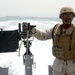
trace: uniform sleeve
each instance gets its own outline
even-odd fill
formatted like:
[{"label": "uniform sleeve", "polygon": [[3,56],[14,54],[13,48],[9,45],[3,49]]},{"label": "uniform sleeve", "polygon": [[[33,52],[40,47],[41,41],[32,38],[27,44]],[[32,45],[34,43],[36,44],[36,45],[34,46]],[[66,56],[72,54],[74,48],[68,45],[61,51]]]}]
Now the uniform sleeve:
[{"label": "uniform sleeve", "polygon": [[52,29],[46,30],[44,32],[39,30],[35,28],[33,28],[32,31],[32,35],[35,35],[33,36],[39,40],[47,40],[52,38],[52,33],[53,27]]}]

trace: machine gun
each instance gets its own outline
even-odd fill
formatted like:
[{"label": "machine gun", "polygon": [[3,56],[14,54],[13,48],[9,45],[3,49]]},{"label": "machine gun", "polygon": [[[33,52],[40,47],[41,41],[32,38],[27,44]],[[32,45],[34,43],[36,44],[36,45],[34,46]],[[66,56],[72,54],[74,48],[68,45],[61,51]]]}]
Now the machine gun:
[{"label": "machine gun", "polygon": [[33,25],[30,25],[30,23],[23,22],[22,25],[20,22],[19,25],[19,32],[20,36],[23,40],[24,46],[26,47],[26,51],[23,56],[23,62],[25,66],[25,72],[26,74],[24,75],[32,75],[32,70],[33,60],[33,56],[31,52],[30,53],[31,40],[29,40],[32,34],[31,30],[33,30],[31,29],[37,26]]},{"label": "machine gun", "polygon": [[25,55],[32,55],[31,51],[30,53],[31,40],[28,39],[30,38],[32,34],[31,30],[33,30],[31,29],[37,26],[34,25],[30,25],[30,23],[23,22],[22,25],[20,22],[19,25],[19,34],[20,36],[23,40],[24,46],[26,47],[26,51]]}]

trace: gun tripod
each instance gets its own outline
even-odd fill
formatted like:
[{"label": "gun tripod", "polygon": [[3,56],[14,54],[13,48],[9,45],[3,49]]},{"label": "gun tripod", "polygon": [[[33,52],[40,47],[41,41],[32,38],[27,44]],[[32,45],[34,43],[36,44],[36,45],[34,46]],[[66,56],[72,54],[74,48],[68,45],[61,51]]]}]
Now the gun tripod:
[{"label": "gun tripod", "polygon": [[[33,60],[33,56],[31,52],[30,51],[30,46],[31,44],[29,40],[25,41],[24,42],[26,49],[26,52],[23,56],[23,62],[25,66],[25,75],[32,75],[32,70]],[[26,44],[25,43],[27,43],[28,41],[28,45]]]}]

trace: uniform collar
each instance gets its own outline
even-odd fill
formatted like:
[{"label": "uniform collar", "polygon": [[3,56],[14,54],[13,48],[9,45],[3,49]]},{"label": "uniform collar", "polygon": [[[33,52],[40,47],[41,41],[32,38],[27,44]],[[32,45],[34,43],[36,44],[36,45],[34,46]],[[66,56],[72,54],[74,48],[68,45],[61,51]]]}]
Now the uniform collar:
[{"label": "uniform collar", "polygon": [[[75,27],[75,25],[71,24],[71,26],[67,29],[66,30],[65,34],[71,34]],[[56,34],[60,35],[63,28],[62,29],[62,25],[61,25],[58,27],[57,28],[55,32]]]}]

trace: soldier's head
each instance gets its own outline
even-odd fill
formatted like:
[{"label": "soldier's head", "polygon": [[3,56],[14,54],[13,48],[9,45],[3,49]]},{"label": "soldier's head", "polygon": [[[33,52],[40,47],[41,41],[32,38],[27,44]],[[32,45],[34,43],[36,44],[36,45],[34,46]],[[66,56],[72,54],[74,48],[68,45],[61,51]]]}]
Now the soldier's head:
[{"label": "soldier's head", "polygon": [[61,8],[59,17],[61,18],[64,24],[71,24],[72,21],[74,16],[74,10],[70,7],[65,7]]}]

